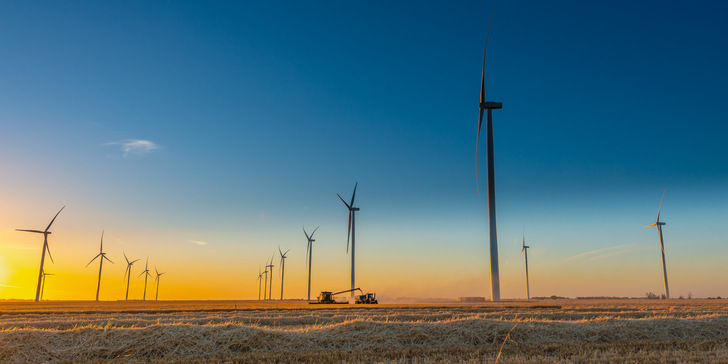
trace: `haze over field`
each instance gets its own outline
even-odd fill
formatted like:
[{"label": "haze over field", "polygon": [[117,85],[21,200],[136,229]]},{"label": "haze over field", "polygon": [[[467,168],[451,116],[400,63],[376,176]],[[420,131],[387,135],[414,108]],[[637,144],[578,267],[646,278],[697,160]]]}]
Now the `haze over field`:
[{"label": "haze over field", "polygon": [[[728,165],[725,160],[728,38],[728,4],[721,2],[659,4],[548,2],[379,3],[287,2],[191,4],[74,2],[69,4],[26,1],[3,4],[0,21],[0,298],[33,298],[43,237],[14,229],[43,229],[62,206],[67,206],[54,223],[49,241],[55,264],[46,263],[45,299],[95,299],[98,265],[83,268],[98,252],[102,229],[106,254],[116,264],[104,263],[100,300],[122,300],[126,286],[124,254],[141,262],[133,266],[129,299],[142,298],[144,261],[164,272],[159,299],[257,299],[257,273],[274,252],[288,250],[284,298],[304,298],[307,285],[305,225],[309,232],[319,225],[314,248],[311,292],[349,289],[349,260],[346,253],[347,211],[335,194],[348,197],[357,181],[356,285],[385,297],[489,296],[485,149],[481,138],[479,165],[480,195],[476,192],[474,163],[482,48],[490,15],[496,6],[486,62],[486,98],[504,103],[494,116],[501,297],[526,298],[520,237],[525,223],[531,296],[643,296],[663,289],[659,242],[655,229],[642,227],[655,221],[660,196],[667,187],[661,212],[671,296],[728,296],[728,237]],[[273,298],[280,288],[277,257]]]}]

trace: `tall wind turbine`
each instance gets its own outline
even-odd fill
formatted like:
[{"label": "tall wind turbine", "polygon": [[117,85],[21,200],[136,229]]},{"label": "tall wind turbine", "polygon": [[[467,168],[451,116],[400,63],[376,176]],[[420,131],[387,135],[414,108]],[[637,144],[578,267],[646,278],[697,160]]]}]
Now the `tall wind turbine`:
[{"label": "tall wind turbine", "polygon": [[310,236],[307,233],[303,227],[303,231],[306,236],[307,240],[307,249],[306,253],[308,272],[308,291],[307,300],[311,301],[310,300],[311,282],[311,274],[312,252],[312,243],[316,240],[313,237],[316,231],[320,227],[316,227]]},{"label": "tall wind turbine", "polygon": [[522,254],[524,254],[525,260],[525,268],[526,280],[527,296],[527,300],[530,300],[530,292],[529,285],[528,268],[527,249],[531,248],[530,247],[525,245],[525,229],[524,227],[523,237]]},{"label": "tall wind turbine", "polygon": [[269,295],[268,299],[271,300],[272,300],[272,292],[273,274],[273,269],[274,265],[272,264],[275,254],[275,252],[271,258],[270,263],[266,266],[271,269],[270,270],[271,275],[270,280],[270,288],[268,293]]},{"label": "tall wind turbine", "polygon": [[158,299],[158,295],[159,287],[160,276],[166,273],[166,272],[159,273],[156,267],[155,268],[156,277],[155,280],[156,288],[155,301],[159,300]]},{"label": "tall wind turbine", "polygon": [[44,234],[44,240],[41,259],[35,299],[35,303],[39,301],[41,293],[41,288],[43,276],[44,259],[47,251],[52,263],[53,259],[50,252],[48,244],[48,235],[52,233],[49,230],[51,226],[57,217],[60,213],[65,207],[64,205],[54,217],[44,231],[37,230],[15,229],[18,231],[37,233]]},{"label": "tall wind turbine", "polygon": [[126,256],[124,252],[123,254],[125,259],[127,263],[127,267],[123,276],[127,278],[127,284],[126,291],[125,300],[128,300],[129,285],[130,283],[131,269],[132,265],[140,259],[137,259],[130,262]]},{"label": "tall wind turbine", "polygon": [[281,258],[280,263],[281,269],[280,267],[281,283],[281,295],[280,299],[282,302],[283,298],[283,293],[284,275],[284,271],[285,259],[287,258],[286,254],[291,250],[287,250],[284,254],[281,250],[279,245],[279,253]]},{"label": "tall wind turbine", "polygon": [[492,109],[502,109],[502,103],[498,102],[485,101],[485,58],[490,27],[494,14],[493,12],[489,25],[486,37],[483,60],[480,95],[478,129],[476,144],[476,186],[478,185],[477,180],[477,160],[479,140],[484,111],[487,111],[486,127],[487,145],[487,159],[488,199],[489,231],[490,259],[491,283],[491,301],[500,301],[500,292],[497,239],[496,222],[494,163],[493,130],[492,121]]},{"label": "tall wind turbine", "polygon": [[102,231],[100,246],[100,253],[96,256],[88,263],[86,267],[92,263],[95,259],[100,258],[99,274],[98,279],[96,295],[96,301],[99,301],[100,282],[103,262],[104,259],[108,260],[110,263],[115,264],[110,259],[106,257],[106,253],[103,252],[103,239],[104,231]]},{"label": "tall wind turbine", "polygon": [[655,223],[645,226],[645,228],[655,226],[657,227],[658,234],[660,242],[661,251],[662,257],[662,261],[663,271],[665,290],[665,298],[670,299],[668,280],[666,270],[665,256],[663,239],[662,230],[662,226],[666,224],[660,221],[660,214],[662,201],[666,190],[666,188],[661,198],[657,216]]},{"label": "tall wind turbine", "polygon": [[347,242],[347,254],[349,249],[349,237],[351,237],[351,298],[354,298],[355,294],[354,290],[356,286],[355,285],[355,212],[361,210],[354,206],[354,202],[356,190],[358,183],[358,181],[355,186],[350,204],[347,204],[341,196],[337,192],[337,196],[341,199],[341,201],[345,204],[349,211],[348,225]]},{"label": "tall wind turbine", "polygon": [[42,279],[40,296],[40,300],[42,300],[43,296],[45,282],[46,276],[55,274],[51,273],[42,272]]},{"label": "tall wind turbine", "polygon": [[260,271],[260,267],[259,269],[259,274],[257,279],[259,282],[259,302],[261,299],[261,289],[263,273]]},{"label": "tall wind turbine", "polygon": [[140,277],[143,275],[145,275],[145,283],[144,287],[143,300],[146,300],[146,295],[147,283],[148,277],[152,276],[151,275],[150,272],[148,268],[148,257],[146,261],[145,270],[138,276]]}]

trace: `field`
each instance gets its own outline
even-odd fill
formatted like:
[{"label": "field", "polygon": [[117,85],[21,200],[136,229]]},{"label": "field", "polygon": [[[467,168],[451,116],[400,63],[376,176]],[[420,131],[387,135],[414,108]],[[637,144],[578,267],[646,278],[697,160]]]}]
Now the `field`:
[{"label": "field", "polygon": [[112,359],[130,362],[305,362],[309,363],[354,362],[429,363],[433,362],[502,363],[540,362],[728,362],[728,301],[724,300],[544,300],[470,304],[374,305],[310,305],[295,301],[273,302],[242,301],[88,302],[0,302],[0,362],[106,362]]}]

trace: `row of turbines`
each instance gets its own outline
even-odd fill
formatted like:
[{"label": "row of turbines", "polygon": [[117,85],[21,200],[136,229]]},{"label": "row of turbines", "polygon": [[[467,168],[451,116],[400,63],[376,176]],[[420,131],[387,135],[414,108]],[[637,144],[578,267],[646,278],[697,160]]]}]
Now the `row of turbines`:
[{"label": "row of turbines", "polygon": [[[40,264],[40,268],[35,299],[35,302],[42,300],[46,276],[55,274],[46,272],[44,267],[46,253],[53,264],[54,262],[48,243],[48,235],[53,234],[50,230],[52,225],[65,206],[63,206],[54,217],[44,231],[39,230],[23,229],[16,229],[16,231],[35,233],[39,233],[44,235],[44,239]],[[103,241],[104,231],[102,231],[100,243],[100,248],[99,253],[84,267],[87,268],[94,260],[99,259],[99,270],[95,300],[99,301],[100,286],[104,259],[113,264],[116,264],[108,258],[103,250]],[[140,259],[130,261],[123,252],[127,265],[124,275],[127,281],[125,299],[128,300],[128,297],[132,265]],[[146,300],[148,278],[152,276],[149,269],[149,259],[147,258],[145,268],[139,276],[144,276],[144,287],[143,300]],[[155,266],[155,283],[156,287],[155,300],[158,299],[160,277],[166,272],[160,273]]]},{"label": "row of turbines", "polygon": [[[348,218],[347,245],[347,255],[349,252],[349,242],[351,242],[351,297],[354,298],[355,280],[355,213],[361,209],[354,206],[354,204],[358,183],[357,181],[354,188],[351,200],[348,204],[337,192],[337,195],[347,208],[349,213]],[[259,272],[257,279],[259,283],[259,301],[261,298],[261,285],[263,288],[263,299],[272,299],[273,263],[274,253],[270,261],[266,261],[264,270]],[[306,257],[306,267],[308,270],[308,279],[307,300],[311,300],[311,281],[312,259],[313,242],[315,242],[314,235],[319,228],[315,228],[309,236],[304,226],[303,227],[304,234],[307,240]],[[278,246],[278,250],[280,257],[281,292],[280,296],[283,300],[284,267],[286,256],[290,249],[284,253]],[[267,280],[270,273],[270,282]]]},{"label": "row of turbines", "polygon": [[[490,30],[495,12],[491,17],[486,35],[482,66],[478,124],[476,141],[475,156],[476,187],[479,191],[477,168],[477,163],[479,140],[484,113],[486,113],[487,174],[489,242],[491,283],[491,301],[500,301],[500,293],[497,236],[496,220],[494,160],[492,109],[502,109],[502,102],[485,101],[485,65],[487,45]],[[645,227],[656,226],[658,233],[661,251],[665,296],[668,300],[670,296],[666,267],[662,228],[666,224],[660,221],[660,211],[666,189],[661,196],[656,222]],[[522,244],[522,251],[525,261],[526,287],[527,297],[530,300],[530,289],[528,279],[528,262],[527,251],[530,247],[525,245],[525,227]]]},{"label": "row of turbines", "polygon": [[[502,109],[502,102],[486,101],[485,92],[485,63],[488,38],[494,15],[493,13],[487,30],[483,57],[479,105],[479,114],[477,130],[475,154],[476,187],[479,193],[477,166],[479,142],[484,114],[486,115],[487,191],[488,211],[491,301],[500,301],[500,293],[495,194],[493,128],[492,109]],[[355,215],[359,208],[354,206],[357,184],[353,191],[351,202],[347,203],[337,192],[337,195],[347,208],[349,213],[347,239],[347,254],[349,250],[349,241],[351,241],[351,296],[354,297],[355,281]],[[41,296],[46,276],[52,274],[44,272],[43,268],[46,251],[48,251],[49,258],[53,261],[48,248],[48,241],[49,229],[62,209],[56,215],[45,230],[17,230],[28,232],[44,234],[44,242],[35,301],[37,302]],[[266,261],[265,270],[258,275],[259,285],[259,300],[262,286],[264,287],[263,298],[272,299],[273,263],[274,254],[270,261]],[[662,228],[666,224],[660,221],[660,214],[663,195],[658,210],[656,222],[645,227],[656,226],[659,238],[662,257],[663,274],[666,298],[670,298],[666,268]],[[308,288],[307,297],[310,301],[311,272],[313,237],[318,227],[310,235],[304,230],[307,241]],[[525,245],[525,228],[522,244],[522,253],[525,259],[526,285],[527,298],[530,299],[530,291],[528,273],[528,261],[527,252],[530,247]],[[100,252],[94,259],[100,258],[99,275],[96,300],[98,300],[101,272],[104,258],[110,262],[103,251],[103,232]],[[290,250],[283,253],[279,246],[279,252],[281,260],[281,300],[283,296],[284,267],[286,255]],[[131,266],[138,260],[130,261],[124,256],[127,262],[127,268],[125,272],[127,279],[127,288],[126,299],[128,299],[128,290],[131,273]],[[147,279],[149,275],[147,259],[147,265],[142,275],[146,273],[144,299],[146,295]],[[159,277],[165,273],[159,273],[156,269],[157,294]],[[270,286],[268,281],[270,273]]]}]

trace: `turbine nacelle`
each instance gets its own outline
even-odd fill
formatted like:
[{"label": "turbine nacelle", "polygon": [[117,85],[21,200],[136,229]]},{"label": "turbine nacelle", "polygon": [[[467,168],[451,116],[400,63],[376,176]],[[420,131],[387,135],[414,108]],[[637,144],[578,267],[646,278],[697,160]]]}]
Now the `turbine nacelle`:
[{"label": "turbine nacelle", "polygon": [[487,102],[483,102],[479,103],[479,108],[482,109],[502,109],[502,103],[500,102],[495,102],[489,101]]}]

